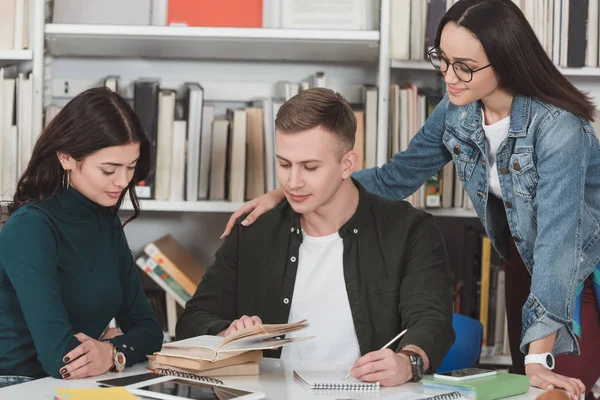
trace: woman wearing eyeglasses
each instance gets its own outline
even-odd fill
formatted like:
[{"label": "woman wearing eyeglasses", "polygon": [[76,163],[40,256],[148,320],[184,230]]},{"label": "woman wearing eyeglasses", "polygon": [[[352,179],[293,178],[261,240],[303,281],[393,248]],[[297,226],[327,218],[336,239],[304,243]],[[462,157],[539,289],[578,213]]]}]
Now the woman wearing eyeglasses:
[{"label": "woman wearing eyeglasses", "polygon": [[[511,0],[461,0],[449,9],[438,27],[435,50],[429,53],[432,64],[444,75],[447,93],[405,151],[397,154],[383,166],[355,172],[353,176],[369,191],[391,199],[402,200],[418,190],[425,181],[451,160],[455,163],[456,170],[495,248],[506,261],[506,296],[509,334],[514,371],[528,374],[532,386],[565,388],[576,398],[590,391],[600,374],[600,323],[597,304],[600,284],[600,146],[589,121],[593,121],[595,108],[588,96],[577,89],[559,72],[545,52],[520,9]],[[247,203],[231,217],[224,235],[228,235],[237,217],[250,212],[241,225],[249,225],[261,214],[272,208],[284,198],[281,188]]]}]

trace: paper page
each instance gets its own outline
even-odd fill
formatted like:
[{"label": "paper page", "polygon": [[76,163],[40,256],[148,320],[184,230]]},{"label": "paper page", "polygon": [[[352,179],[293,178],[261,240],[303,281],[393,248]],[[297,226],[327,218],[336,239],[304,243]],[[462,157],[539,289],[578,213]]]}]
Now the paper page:
[{"label": "paper page", "polygon": [[202,335],[174,342],[168,343],[163,344],[163,348],[195,348],[193,347],[208,349],[212,350],[216,350],[223,340],[223,337],[210,335]]},{"label": "paper page", "polygon": [[301,337],[299,338],[291,338],[279,339],[279,340],[271,338],[264,339],[264,338],[245,340],[241,342],[236,342],[232,343],[225,348],[219,350],[220,353],[226,353],[240,351],[263,350],[270,350],[275,349],[297,342],[310,339],[313,337]]}]

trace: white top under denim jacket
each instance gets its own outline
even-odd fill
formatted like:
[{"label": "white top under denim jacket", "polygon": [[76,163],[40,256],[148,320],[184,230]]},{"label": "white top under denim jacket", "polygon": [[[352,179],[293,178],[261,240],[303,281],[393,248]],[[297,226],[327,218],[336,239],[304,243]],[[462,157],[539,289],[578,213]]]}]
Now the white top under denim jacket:
[{"label": "white top under denim jacket", "polygon": [[507,259],[509,231],[525,264],[532,275],[531,293],[523,308],[523,327],[520,348],[526,354],[529,343],[547,336],[558,329],[553,354],[579,353],[579,346],[572,325],[576,289],[589,276],[600,261],[600,144],[589,122],[535,98],[516,96],[512,102],[509,133],[496,152],[496,162],[503,200],[489,194],[488,163],[480,103],[476,102],[463,106],[454,106],[445,96],[413,139],[406,151],[397,154],[383,166],[355,172],[354,176],[368,191],[392,199],[401,200],[416,191],[425,180],[440,170],[450,160],[454,161],[457,172],[495,248],[503,257]]}]

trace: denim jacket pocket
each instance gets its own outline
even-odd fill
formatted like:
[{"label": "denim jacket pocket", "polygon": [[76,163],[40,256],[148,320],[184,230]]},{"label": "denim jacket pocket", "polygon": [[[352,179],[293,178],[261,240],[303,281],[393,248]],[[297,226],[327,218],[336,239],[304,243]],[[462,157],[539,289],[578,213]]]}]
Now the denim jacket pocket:
[{"label": "denim jacket pocket", "polygon": [[444,137],[444,143],[453,158],[457,175],[462,182],[470,180],[471,176],[476,165],[476,162],[480,154],[479,150],[474,143],[470,141],[451,134],[446,134]]},{"label": "denim jacket pocket", "polygon": [[538,177],[533,158],[533,153],[529,152],[525,153],[516,153],[511,156],[508,168],[511,174],[513,182],[513,187],[515,195],[528,200],[535,198],[537,189]]},{"label": "denim jacket pocket", "polygon": [[389,336],[393,337],[400,330],[399,302],[400,276],[370,282],[368,286],[373,318],[375,325],[375,332],[382,338]]}]

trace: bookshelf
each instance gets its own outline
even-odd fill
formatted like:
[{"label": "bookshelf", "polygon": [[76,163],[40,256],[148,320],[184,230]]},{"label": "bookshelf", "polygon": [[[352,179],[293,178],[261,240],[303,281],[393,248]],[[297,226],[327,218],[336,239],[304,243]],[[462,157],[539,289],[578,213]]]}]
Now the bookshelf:
[{"label": "bookshelf", "polygon": [[[147,200],[141,200],[140,205],[142,211],[155,211],[178,212],[190,212],[201,213],[205,212],[210,213],[232,213],[241,207],[243,203],[230,202],[226,201],[198,201],[194,202],[182,201],[169,201]],[[134,210],[130,201],[124,201],[121,210]]]},{"label": "bookshelf", "polygon": [[16,62],[29,61],[33,60],[33,51],[28,49],[24,50],[0,50],[0,66],[8,64],[12,64]]},{"label": "bookshelf", "polygon": [[[233,213],[241,207],[243,203],[224,201],[169,201],[147,200],[140,200],[140,207],[142,212],[156,211],[165,212],[181,212],[185,213],[189,212],[198,213]],[[472,209],[452,208],[447,209],[441,208],[426,208],[425,211],[435,216],[442,217],[477,218],[476,212]],[[127,200],[122,203],[121,210],[128,211],[133,210],[131,202]]]},{"label": "bookshelf", "polygon": [[46,24],[45,31],[48,53],[55,57],[95,57],[101,53],[102,57],[127,58],[205,59],[240,60],[332,61],[373,62],[378,60],[380,31],[306,30],[288,29],[196,27],[76,25],[70,24]]}]

